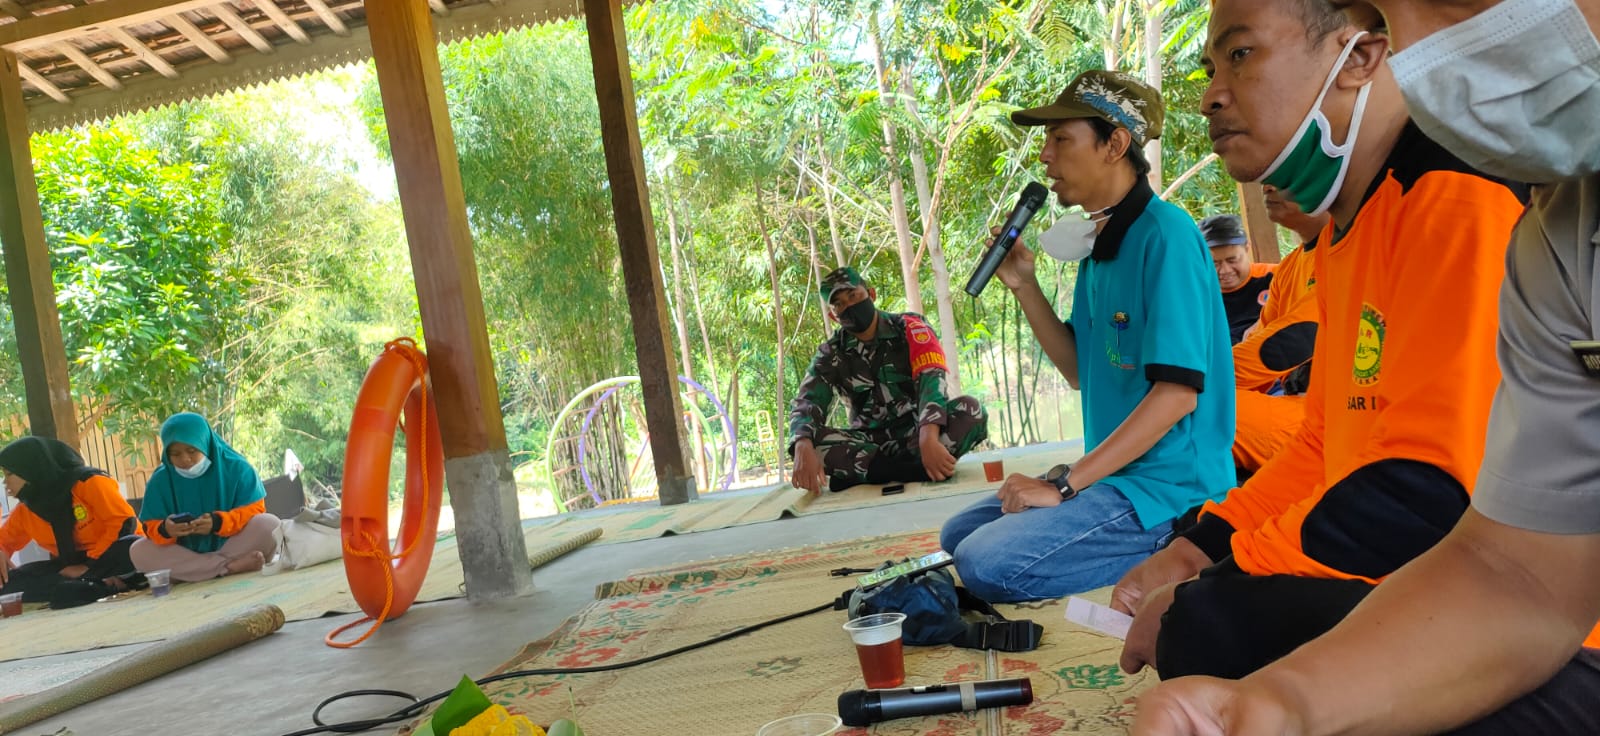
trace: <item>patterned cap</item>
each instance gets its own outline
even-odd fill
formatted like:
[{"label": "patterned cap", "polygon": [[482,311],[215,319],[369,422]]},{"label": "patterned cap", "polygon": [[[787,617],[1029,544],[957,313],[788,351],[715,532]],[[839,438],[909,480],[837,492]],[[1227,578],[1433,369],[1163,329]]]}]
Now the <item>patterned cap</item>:
[{"label": "patterned cap", "polygon": [[1159,93],[1133,76],[1120,72],[1092,70],[1082,73],[1069,84],[1053,104],[1013,112],[1010,119],[1019,126],[1038,126],[1071,119],[1098,118],[1130,131],[1136,145],[1142,146],[1150,140],[1160,138],[1164,116],[1164,107]]},{"label": "patterned cap", "polygon": [[1199,223],[1199,227],[1209,247],[1235,246],[1248,244],[1249,240],[1240,217],[1233,214],[1220,214],[1205,218]]},{"label": "patterned cap", "polygon": [[819,293],[825,301],[830,301],[834,293],[841,290],[867,285],[857,270],[849,266],[845,266],[836,269],[823,277],[820,283]]}]

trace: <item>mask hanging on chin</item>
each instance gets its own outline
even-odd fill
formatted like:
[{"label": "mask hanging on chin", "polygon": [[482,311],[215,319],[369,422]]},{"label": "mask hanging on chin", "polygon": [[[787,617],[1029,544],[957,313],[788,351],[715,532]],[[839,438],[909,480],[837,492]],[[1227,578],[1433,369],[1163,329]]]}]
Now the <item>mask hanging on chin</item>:
[{"label": "mask hanging on chin", "polygon": [[845,309],[837,315],[837,319],[842,328],[849,332],[856,334],[864,333],[872,327],[877,315],[877,310],[873,299],[867,298]]},{"label": "mask hanging on chin", "polygon": [[1307,215],[1316,216],[1325,212],[1332,205],[1346,178],[1371,89],[1371,82],[1360,88],[1350,122],[1349,131],[1343,144],[1335,145],[1331,140],[1332,126],[1321,108],[1328,92],[1360,39],[1367,34],[1361,31],[1348,42],[1334,64],[1321,90],[1298,130],[1258,181],[1284,191]]},{"label": "mask hanging on chin", "polygon": [[1574,0],[1507,0],[1474,17],[1433,34],[1390,58],[1390,65],[1414,121],[1422,131],[1471,166],[1489,174],[1532,184],[1595,173],[1600,167],[1600,44]]},{"label": "mask hanging on chin", "polygon": [[1042,250],[1051,257],[1062,262],[1078,262],[1089,256],[1094,247],[1098,224],[1110,216],[1100,216],[1105,210],[1090,213],[1081,210],[1068,213],[1060,218],[1048,229],[1039,235],[1039,240]]}]

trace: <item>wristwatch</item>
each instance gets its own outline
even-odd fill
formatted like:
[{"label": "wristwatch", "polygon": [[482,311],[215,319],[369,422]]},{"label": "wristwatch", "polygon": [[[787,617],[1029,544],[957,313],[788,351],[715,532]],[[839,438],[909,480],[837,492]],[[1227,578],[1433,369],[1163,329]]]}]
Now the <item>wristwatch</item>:
[{"label": "wristwatch", "polygon": [[1063,502],[1070,500],[1080,492],[1072,487],[1069,480],[1072,467],[1068,464],[1058,464],[1050,469],[1042,479],[1054,485],[1060,493]]}]

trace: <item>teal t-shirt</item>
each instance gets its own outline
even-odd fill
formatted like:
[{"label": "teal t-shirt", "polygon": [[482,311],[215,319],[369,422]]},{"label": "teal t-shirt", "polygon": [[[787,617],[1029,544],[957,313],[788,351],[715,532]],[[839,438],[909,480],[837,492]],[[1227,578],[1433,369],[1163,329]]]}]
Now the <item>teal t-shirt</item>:
[{"label": "teal t-shirt", "polygon": [[1112,211],[1112,219],[1097,238],[1093,255],[1081,262],[1069,321],[1077,348],[1086,452],[1091,451],[1115,431],[1159,380],[1197,388],[1197,408],[1182,419],[1145,454],[1104,480],[1128,498],[1146,530],[1171,520],[1207,500],[1221,500],[1237,482],[1231,452],[1235,422],[1235,392],[1229,329],[1218,283],[1205,241],[1192,218],[1182,209],[1158,199],[1143,181]]}]

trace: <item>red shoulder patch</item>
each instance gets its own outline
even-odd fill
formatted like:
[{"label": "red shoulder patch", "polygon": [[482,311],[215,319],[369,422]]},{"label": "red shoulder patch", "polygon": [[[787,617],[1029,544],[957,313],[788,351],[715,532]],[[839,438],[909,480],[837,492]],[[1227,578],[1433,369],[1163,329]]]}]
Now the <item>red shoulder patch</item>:
[{"label": "red shoulder patch", "polygon": [[906,335],[909,345],[913,378],[919,376],[925,371],[936,369],[948,371],[948,362],[935,332],[924,322],[908,315],[905,319],[906,327]]}]

